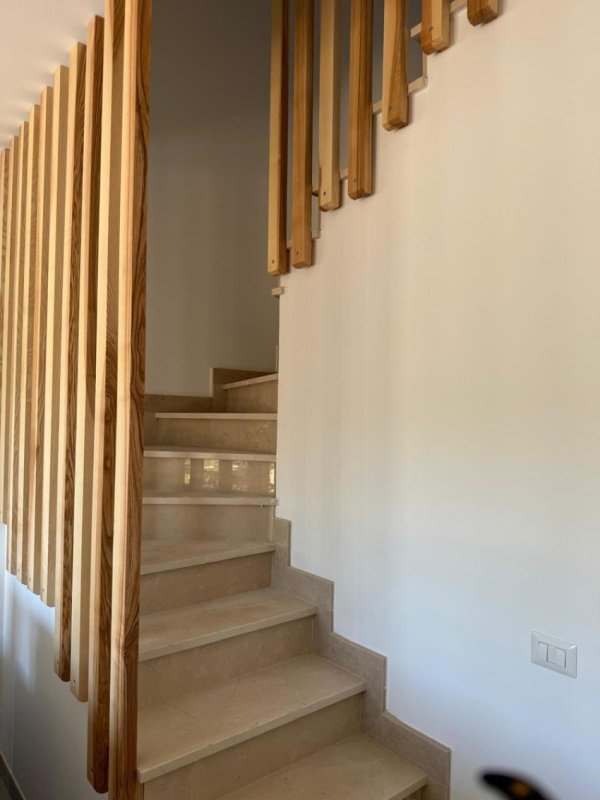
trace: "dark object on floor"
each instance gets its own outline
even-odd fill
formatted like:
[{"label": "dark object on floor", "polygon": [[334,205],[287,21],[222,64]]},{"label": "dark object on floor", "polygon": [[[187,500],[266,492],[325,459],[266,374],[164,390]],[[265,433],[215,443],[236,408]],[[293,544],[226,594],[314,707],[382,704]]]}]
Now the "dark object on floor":
[{"label": "dark object on floor", "polygon": [[485,773],[482,777],[482,781],[489,786],[495,789],[502,795],[510,800],[552,800],[549,796],[545,795],[538,789],[525,779],[512,777],[503,774]]}]

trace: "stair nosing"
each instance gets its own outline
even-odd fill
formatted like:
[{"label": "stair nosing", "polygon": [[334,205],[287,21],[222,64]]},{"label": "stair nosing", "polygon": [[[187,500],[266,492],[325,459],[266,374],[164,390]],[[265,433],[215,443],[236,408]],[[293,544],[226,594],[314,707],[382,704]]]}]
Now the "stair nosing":
[{"label": "stair nosing", "polygon": [[[336,691],[332,691],[325,696],[320,696],[312,702],[301,703],[297,701],[295,706],[286,712],[280,711],[264,721],[208,744],[195,746],[170,759],[168,763],[163,762],[154,766],[140,767],[138,762],[137,774],[140,782],[145,783],[223,751],[284,726],[297,720],[315,713],[322,709],[341,702],[364,692],[368,686],[363,679],[336,665],[316,655],[298,657],[283,664],[288,664],[302,659],[325,662],[338,671],[354,678],[353,684]],[[228,685],[235,687],[245,677],[282,667],[281,663],[255,671],[235,680],[228,681],[220,685],[220,689]],[[189,712],[172,702],[159,705],[171,706],[190,717]],[[179,698],[180,704],[186,704],[186,699],[204,692],[197,692],[184,695]],[[218,687],[214,687],[204,691],[207,695]],[[142,714],[150,709],[143,709]]]},{"label": "stair nosing", "polygon": [[222,389],[228,390],[242,388],[249,386],[258,385],[266,383],[278,381],[279,376],[278,373],[271,373],[271,374],[229,383],[223,385]]},{"label": "stair nosing", "polygon": [[[299,598],[293,598],[304,605],[294,611],[281,612],[277,615],[268,616],[234,627],[222,628],[211,633],[197,636],[145,651],[140,648],[139,662],[142,663],[166,656],[198,648],[244,635],[313,616],[317,613],[317,607]],[[285,594],[269,589],[258,589],[227,597],[231,601],[242,596],[266,594],[285,596]],[[144,616],[153,617],[162,615],[166,618],[176,616],[176,612],[180,609],[156,612]],[[203,606],[207,607],[217,602],[212,600],[193,605],[199,608]]]},{"label": "stair nosing", "polygon": [[142,498],[142,504],[147,506],[156,505],[221,506],[273,507],[278,504],[277,498],[269,495],[246,494],[242,492],[227,494],[218,492],[213,495],[194,495],[191,491],[190,494],[182,493],[144,494]]},{"label": "stair nosing", "polygon": [[209,420],[216,421],[277,421],[277,413],[263,412],[180,412],[155,412],[155,419]]},{"label": "stair nosing", "polygon": [[257,451],[245,451],[238,449],[205,448],[190,446],[147,445],[144,451],[144,458],[179,458],[212,460],[260,462],[276,462],[277,458],[275,453],[269,453]]},{"label": "stair nosing", "polygon": [[191,556],[187,558],[173,559],[152,566],[144,565],[142,558],[141,575],[149,575],[172,571],[241,558],[271,553],[275,551],[275,546],[272,541],[246,543],[241,542],[232,546],[228,550],[218,551]]}]

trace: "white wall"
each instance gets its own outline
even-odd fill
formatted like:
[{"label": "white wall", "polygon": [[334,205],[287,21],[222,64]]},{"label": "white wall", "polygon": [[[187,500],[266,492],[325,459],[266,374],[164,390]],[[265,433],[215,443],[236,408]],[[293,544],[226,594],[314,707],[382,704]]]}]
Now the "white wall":
[{"label": "white wall", "polygon": [[[278,468],[279,514],[293,521],[293,564],[336,581],[336,628],[341,634],[389,655],[389,707],[398,717],[453,747],[453,798],[461,800],[489,797],[473,779],[484,766],[512,767],[537,777],[561,800],[597,800],[600,793],[600,420],[598,221],[600,217],[600,6],[596,0],[504,0],[504,14],[488,28],[470,28],[464,10],[457,17],[455,46],[429,61],[430,87],[415,98],[413,124],[401,133],[377,133],[377,193],[324,218],[315,267],[288,275],[282,300]],[[576,681],[530,664],[530,631],[540,630],[579,644],[579,676]]]},{"label": "white wall", "polygon": [[[0,749],[27,800],[97,800],[98,796],[87,781],[87,706],[78,702],[71,693],[68,685],[61,682],[54,672],[54,611],[48,608],[13,576],[1,570],[0,587]],[[0,524],[0,554],[4,564],[6,526]]]},{"label": "white wall", "polygon": [[147,389],[149,393],[208,395],[211,366],[270,370],[274,368],[278,321],[278,301],[270,295],[275,282],[266,274],[270,35],[270,0],[155,0],[152,78],[149,199]]}]

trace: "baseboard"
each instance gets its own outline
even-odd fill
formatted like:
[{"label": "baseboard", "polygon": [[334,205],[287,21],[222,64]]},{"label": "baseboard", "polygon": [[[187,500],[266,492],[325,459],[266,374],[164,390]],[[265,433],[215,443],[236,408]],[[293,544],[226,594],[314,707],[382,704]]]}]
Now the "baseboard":
[{"label": "baseboard", "polygon": [[426,772],[429,778],[429,784],[423,792],[423,800],[449,800],[450,790],[451,753],[449,748],[399,720],[387,710],[386,701],[387,673],[387,658],[337,634],[333,629],[334,583],[291,566],[291,523],[287,520],[275,517],[273,539],[276,547],[273,564],[273,587],[306,599],[318,608],[315,630],[315,646],[316,652],[363,678],[368,685],[363,708],[363,730],[368,735]]},{"label": "baseboard", "polygon": [[24,796],[13,775],[2,753],[0,753],[0,783],[4,785],[11,800],[25,800]]}]

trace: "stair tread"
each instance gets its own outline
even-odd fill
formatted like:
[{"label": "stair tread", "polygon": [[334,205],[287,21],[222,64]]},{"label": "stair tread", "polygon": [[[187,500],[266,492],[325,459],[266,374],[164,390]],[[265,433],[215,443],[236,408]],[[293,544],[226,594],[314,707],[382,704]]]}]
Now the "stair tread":
[{"label": "stair tread", "polygon": [[142,575],[150,574],[206,564],[249,556],[273,552],[275,548],[274,543],[266,541],[199,540],[195,541],[165,541],[147,540],[142,542]]},{"label": "stair tread", "polygon": [[230,638],[316,614],[316,607],[302,599],[268,589],[261,589],[229,596],[176,609],[143,615],[140,621],[140,660],[143,661]]},{"label": "stair tread", "polygon": [[161,445],[147,445],[144,450],[145,457],[156,458],[185,458],[215,460],[264,461],[276,461],[276,454],[257,451],[243,451],[239,449],[223,448],[214,447],[210,448],[204,448],[196,446]]},{"label": "stair tread", "polygon": [[248,505],[270,506],[278,504],[276,498],[271,495],[264,495],[248,492],[228,490],[199,489],[195,488],[193,490],[177,491],[145,490],[143,496],[143,504],[148,505]]},{"label": "stair tread", "polygon": [[361,678],[315,655],[306,655],[274,665],[206,689],[183,695],[168,702],[140,710],[138,726],[138,775],[143,783],[281,726],[362,692],[367,687]]},{"label": "stair tread", "polygon": [[312,797],[321,800],[403,800],[426,785],[427,779],[423,772],[365,736],[356,735],[327,747],[271,775],[225,796],[224,800],[284,800],[305,800]]},{"label": "stair tread", "polygon": [[260,385],[264,383],[273,382],[278,380],[278,373],[274,373],[262,376],[224,384],[223,387],[226,390],[241,388],[248,386]]},{"label": "stair tread", "polygon": [[158,412],[154,415],[156,419],[177,419],[200,420],[227,421],[277,421],[277,413],[257,412]]}]

